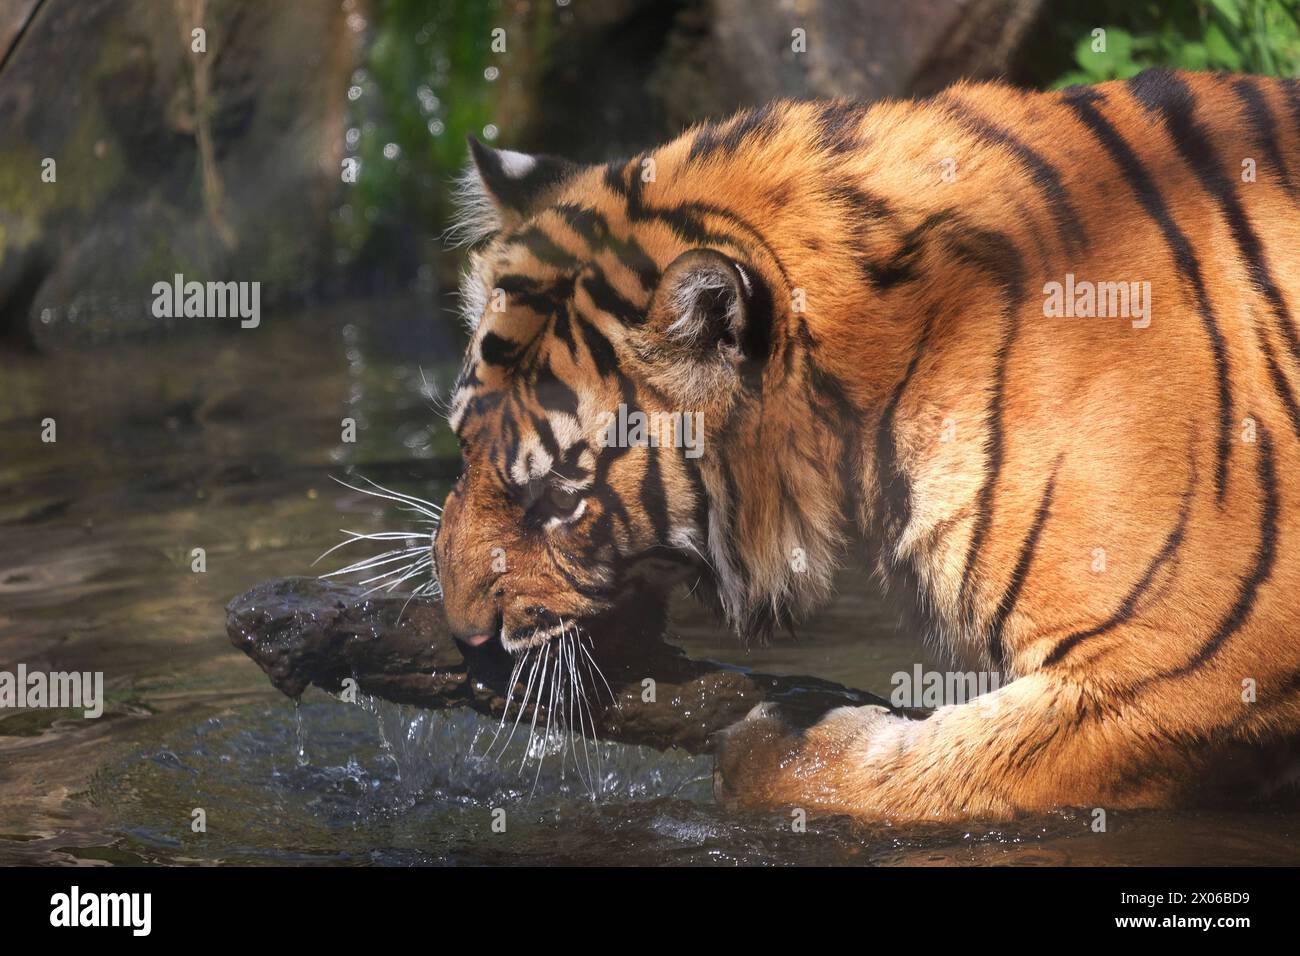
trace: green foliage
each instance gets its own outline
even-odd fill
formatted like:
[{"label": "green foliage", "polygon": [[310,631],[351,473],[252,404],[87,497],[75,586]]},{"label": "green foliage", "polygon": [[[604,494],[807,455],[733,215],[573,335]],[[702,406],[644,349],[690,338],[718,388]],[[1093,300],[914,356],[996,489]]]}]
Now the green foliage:
[{"label": "green foliage", "polygon": [[373,37],[365,66],[352,78],[357,97],[351,101],[353,138],[349,154],[361,162],[351,200],[337,218],[339,246],[351,257],[383,260],[395,253],[401,227],[413,224],[435,227],[446,220],[450,182],[466,161],[466,134],[482,135],[496,104],[499,89],[484,75],[491,62],[491,30],[498,25],[498,0],[434,3],[423,0],[378,0],[373,7]]},{"label": "green foliage", "polygon": [[[1217,70],[1294,77],[1300,73],[1300,0],[1181,0],[1159,3],[1092,3],[1073,10],[1066,7],[1057,21],[1075,39],[1074,56],[1076,67],[1050,84],[1055,88],[1076,84],[1128,78],[1149,67],[1158,66],[1190,70]],[[1104,50],[1100,49],[1098,30],[1104,30]]]}]

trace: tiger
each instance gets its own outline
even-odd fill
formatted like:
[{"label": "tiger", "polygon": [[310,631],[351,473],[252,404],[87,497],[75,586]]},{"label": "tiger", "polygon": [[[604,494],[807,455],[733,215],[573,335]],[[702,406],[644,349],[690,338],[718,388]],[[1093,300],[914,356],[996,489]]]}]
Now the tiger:
[{"label": "tiger", "polygon": [[[466,468],[449,493],[432,546],[450,628],[464,644],[526,654],[585,622],[636,604],[658,608],[686,587],[745,641],[767,641],[832,598],[837,573],[876,578],[905,626],[955,667],[998,676],[997,690],[914,717],[880,707],[842,707],[799,727],[765,703],[714,740],[715,795],[738,813],[792,808],[868,821],[993,820],[1070,808],[1138,809],[1195,806],[1285,789],[1300,721],[1300,486],[1292,479],[1300,462],[1300,82],[1150,69],[1131,78],[1040,93],[997,82],[961,82],[923,100],[778,101],[689,129],[662,147],[596,166],[487,146],[471,138],[460,237],[470,245],[461,293],[471,339],[447,410]],[[613,412],[704,424],[693,447],[667,426],[657,443],[610,425]]]}]

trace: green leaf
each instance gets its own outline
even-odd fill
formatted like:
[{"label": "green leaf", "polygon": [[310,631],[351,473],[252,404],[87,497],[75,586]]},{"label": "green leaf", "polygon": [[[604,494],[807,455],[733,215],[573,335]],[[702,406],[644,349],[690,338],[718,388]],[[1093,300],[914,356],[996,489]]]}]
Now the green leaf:
[{"label": "green leaf", "polygon": [[1233,26],[1239,28],[1242,23],[1242,13],[1240,0],[1210,0],[1211,4],[1225,20]]},{"label": "green leaf", "polygon": [[1173,52],[1171,65],[1177,68],[1192,71],[1203,71],[1207,69],[1211,60],[1205,45],[1201,43],[1189,42]]},{"label": "green leaf", "polygon": [[1216,24],[1212,24],[1206,29],[1204,40],[1204,48],[1211,64],[1234,71],[1240,70],[1243,62],[1241,54],[1226,37]]},{"label": "green leaf", "polygon": [[1107,79],[1122,76],[1132,63],[1133,41],[1131,34],[1121,28],[1115,27],[1105,27],[1105,52],[1094,52],[1093,48],[1094,40],[1091,31],[1077,43],[1075,54],[1078,65],[1093,79]]},{"label": "green leaf", "polygon": [[1095,78],[1083,71],[1072,71],[1058,78],[1052,85],[1052,89],[1061,89],[1075,85],[1087,85],[1093,83]]}]

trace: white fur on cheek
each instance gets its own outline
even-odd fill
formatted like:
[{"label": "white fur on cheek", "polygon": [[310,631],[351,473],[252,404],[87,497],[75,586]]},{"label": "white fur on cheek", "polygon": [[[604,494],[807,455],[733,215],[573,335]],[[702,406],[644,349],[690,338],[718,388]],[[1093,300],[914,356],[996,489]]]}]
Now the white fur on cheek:
[{"label": "white fur on cheek", "polygon": [[471,333],[477,330],[481,318],[487,306],[489,295],[488,285],[485,277],[476,267],[477,263],[472,259],[470,265],[462,274],[459,289],[461,315],[466,327]]}]

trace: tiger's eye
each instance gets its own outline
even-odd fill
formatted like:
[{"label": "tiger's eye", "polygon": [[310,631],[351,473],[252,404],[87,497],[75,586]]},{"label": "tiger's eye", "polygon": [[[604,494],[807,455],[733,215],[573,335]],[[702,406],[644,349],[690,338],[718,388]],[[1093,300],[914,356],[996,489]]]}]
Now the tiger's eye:
[{"label": "tiger's eye", "polygon": [[546,491],[546,503],[557,513],[566,515],[572,512],[578,505],[582,497],[581,493],[556,485],[551,485]]}]

